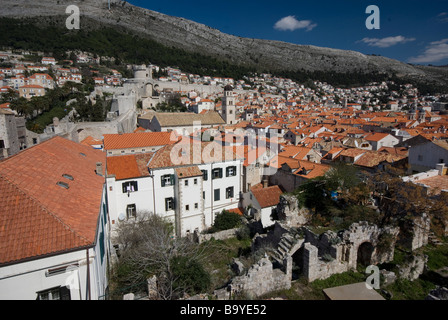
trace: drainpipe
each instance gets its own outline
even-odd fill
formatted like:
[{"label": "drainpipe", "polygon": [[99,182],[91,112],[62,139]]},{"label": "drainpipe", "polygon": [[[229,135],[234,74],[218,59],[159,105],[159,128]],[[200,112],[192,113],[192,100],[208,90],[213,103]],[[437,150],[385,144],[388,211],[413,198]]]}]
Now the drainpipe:
[{"label": "drainpipe", "polygon": [[91,296],[90,281],[90,274],[89,253],[89,249],[86,249],[87,267],[87,283],[88,295],[88,299],[86,296],[86,300],[91,300]]}]

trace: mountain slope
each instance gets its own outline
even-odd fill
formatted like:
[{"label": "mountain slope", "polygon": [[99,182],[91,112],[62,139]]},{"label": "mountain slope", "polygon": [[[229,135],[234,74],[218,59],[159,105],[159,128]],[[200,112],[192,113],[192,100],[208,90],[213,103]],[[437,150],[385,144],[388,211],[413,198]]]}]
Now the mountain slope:
[{"label": "mountain slope", "polygon": [[32,17],[59,17],[59,23],[64,23],[69,14],[65,13],[67,6],[74,4],[80,8],[81,16],[81,28],[93,28],[101,26],[112,26],[116,28],[133,32],[142,37],[147,37],[165,45],[212,56],[242,65],[255,67],[259,70],[270,70],[274,71],[291,70],[319,71],[343,73],[358,72],[383,72],[418,79],[434,80],[440,83],[447,83],[448,71],[428,68],[415,67],[389,58],[378,56],[368,56],[358,52],[310,46],[298,45],[277,41],[243,38],[226,34],[204,25],[188,20],[163,14],[131,5],[125,1],[111,0],[111,11],[107,7],[107,0],[58,0],[42,0],[35,2],[20,0],[2,0],[3,7],[0,16],[13,18]]}]

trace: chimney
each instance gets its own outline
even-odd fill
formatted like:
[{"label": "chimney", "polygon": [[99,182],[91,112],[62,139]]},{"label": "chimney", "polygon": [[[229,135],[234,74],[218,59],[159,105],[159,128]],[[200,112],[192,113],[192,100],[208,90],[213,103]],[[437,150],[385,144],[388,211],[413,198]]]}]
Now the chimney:
[{"label": "chimney", "polygon": [[102,176],[103,176],[103,167],[101,162],[97,162],[96,165],[96,174]]},{"label": "chimney", "polygon": [[268,179],[263,179],[262,184],[263,182],[263,188],[267,188],[268,186]]},{"label": "chimney", "polygon": [[438,170],[438,174],[441,176],[446,174],[445,165],[444,163],[438,163],[440,164],[436,164],[436,170]]}]

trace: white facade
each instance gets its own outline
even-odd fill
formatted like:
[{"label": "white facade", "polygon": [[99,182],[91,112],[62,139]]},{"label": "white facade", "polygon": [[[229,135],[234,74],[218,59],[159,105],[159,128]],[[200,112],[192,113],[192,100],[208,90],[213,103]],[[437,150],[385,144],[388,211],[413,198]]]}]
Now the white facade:
[{"label": "white facade", "polygon": [[[238,207],[239,197],[241,189],[241,175],[242,165],[241,160],[232,160],[216,163],[204,163],[197,165],[198,170],[203,171],[203,175],[199,175],[188,177],[179,177],[176,173],[176,168],[184,168],[189,166],[168,167],[151,170],[151,176],[139,177],[134,179],[116,180],[114,176],[107,176],[107,183],[109,211],[112,227],[121,220],[132,219],[134,214],[140,211],[155,212],[159,215],[168,219],[174,223],[177,236],[184,236],[197,230],[202,231],[212,226],[216,215],[226,209],[233,209]],[[127,186],[131,187],[128,193]]]},{"label": "white facade", "polygon": [[109,258],[108,238],[109,238],[106,200],[104,191],[97,227],[95,244],[85,248],[74,249],[65,253],[57,254],[7,265],[0,267],[0,300],[29,300],[44,299],[93,300],[104,299],[107,292],[108,283],[107,274],[107,262]]},{"label": "white facade", "polygon": [[383,147],[393,147],[401,141],[397,138],[389,134],[383,138],[377,141],[370,140],[369,141],[367,137],[367,141],[371,144],[373,150],[377,151]]},{"label": "white facade", "polygon": [[419,172],[427,171],[432,169],[436,169],[436,165],[443,163],[448,164],[448,149],[445,148],[433,142],[429,141],[428,142],[412,146],[409,150],[409,155],[408,160],[411,170]]}]

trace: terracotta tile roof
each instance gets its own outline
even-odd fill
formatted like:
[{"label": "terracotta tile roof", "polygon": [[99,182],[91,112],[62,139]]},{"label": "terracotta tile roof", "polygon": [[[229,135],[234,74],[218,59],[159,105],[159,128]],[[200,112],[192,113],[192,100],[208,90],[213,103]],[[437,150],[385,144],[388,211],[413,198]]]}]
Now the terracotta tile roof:
[{"label": "terracotta tile roof", "polygon": [[[98,217],[100,211],[105,177],[95,174],[97,162],[101,162],[104,168],[106,158],[104,153],[87,146],[76,143],[60,137],[56,137],[30,148],[0,162],[0,192],[2,196],[0,200],[1,213],[0,218],[0,264],[10,263],[26,259],[36,258],[42,255],[53,254],[91,245],[95,242]],[[57,182],[64,182],[68,188],[60,186]],[[62,176],[67,173],[73,180]]]},{"label": "terracotta tile roof", "polygon": [[90,136],[89,136],[80,142],[80,143],[84,145],[92,146],[97,145],[102,145],[103,141],[99,139],[96,139]]},{"label": "terracotta tile roof", "polygon": [[381,133],[375,132],[377,133],[374,133],[365,137],[365,140],[370,141],[379,141],[390,135],[387,133]]},{"label": "terracotta tile roof", "polygon": [[117,134],[104,134],[104,148],[107,150],[145,147],[162,146],[174,143],[178,140],[178,138],[175,132],[135,132],[137,133]]},{"label": "terracotta tile roof", "polygon": [[107,158],[107,175],[115,175],[116,180],[122,180],[141,177],[149,176],[149,172],[147,166],[147,164],[154,155],[153,151],[148,153],[118,156],[112,156]]},{"label": "terracotta tile roof", "polygon": [[392,154],[408,156],[409,150],[408,152],[408,148],[402,147],[383,147],[379,149],[378,152],[386,152]]},{"label": "terracotta tile roof", "polygon": [[436,176],[419,180],[415,183],[420,184],[422,184],[430,188],[431,188],[435,195],[436,194],[440,194],[442,190],[448,190],[448,175],[438,175]]},{"label": "terracotta tile roof", "polygon": [[[225,160],[245,159],[242,155],[237,155],[234,151],[234,147],[223,147],[219,144],[215,142],[205,142],[189,140],[191,139],[184,139],[174,144],[165,146],[155,152],[156,153],[147,166],[154,169],[166,167],[174,167],[178,166],[218,162],[222,162]],[[195,155],[196,148],[202,151]]]},{"label": "terracotta tile roof", "polygon": [[236,208],[232,209],[228,209],[227,211],[232,213],[236,213],[241,216],[245,215],[244,214],[244,212],[242,208]]},{"label": "terracotta tile roof", "polygon": [[366,167],[370,167],[370,168],[378,166],[381,162],[384,162],[393,163],[407,158],[407,155],[390,154],[390,153],[385,152],[381,152],[369,150],[364,154],[356,161],[355,160],[355,165]]},{"label": "terracotta tile roof", "polygon": [[353,157],[354,158],[363,154],[367,151],[365,150],[364,150],[356,148],[348,148],[339,153],[339,156]]},{"label": "terracotta tile roof", "polygon": [[199,166],[188,166],[186,167],[179,167],[175,169],[176,173],[179,178],[186,178],[193,177],[202,176],[202,171],[197,167]]},{"label": "terracotta tile roof", "polygon": [[201,122],[201,125],[222,125],[226,123],[222,118],[218,112],[210,111],[204,114],[186,113],[178,114],[180,113],[156,113],[152,121],[156,118],[159,123],[162,127],[190,126],[192,126],[195,121]]},{"label": "terracotta tile roof", "polygon": [[434,145],[435,144],[440,147],[446,150],[448,150],[448,141],[446,140],[436,140],[438,141],[434,141]]},{"label": "terracotta tile roof", "polygon": [[271,206],[275,206],[279,203],[280,199],[280,195],[283,194],[282,190],[278,187],[280,186],[275,185],[270,187],[264,188],[251,189],[251,192],[254,196],[262,208],[271,207]]},{"label": "terracotta tile roof", "polygon": [[307,161],[299,161],[298,169],[294,172],[295,175],[300,176],[307,179],[312,179],[317,177],[322,176],[329,170],[332,169],[330,165],[315,163]]}]

